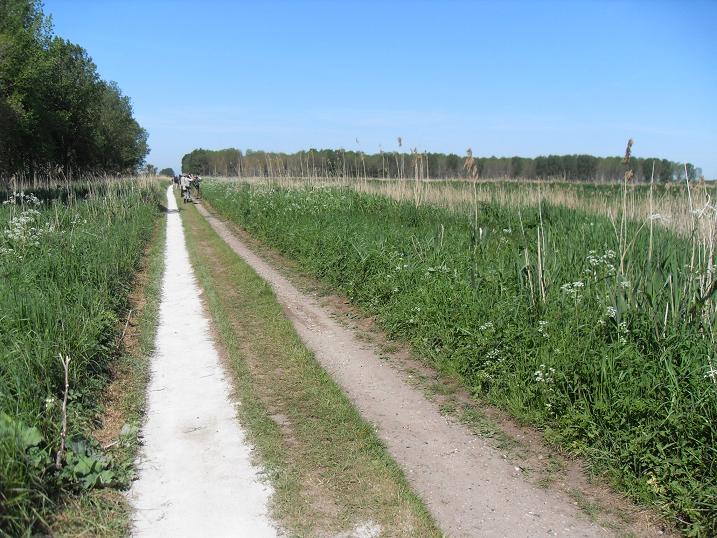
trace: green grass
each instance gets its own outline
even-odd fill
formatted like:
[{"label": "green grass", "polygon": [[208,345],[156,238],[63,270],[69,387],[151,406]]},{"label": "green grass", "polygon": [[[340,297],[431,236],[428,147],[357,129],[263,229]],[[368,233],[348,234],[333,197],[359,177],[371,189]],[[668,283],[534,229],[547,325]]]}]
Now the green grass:
[{"label": "green grass", "polygon": [[330,535],[369,522],[380,525],[385,536],[441,536],[428,512],[407,484],[399,467],[390,457],[371,426],[363,420],[340,389],[301,342],[268,285],[225,244],[193,206],[182,205],[182,213],[190,256],[220,343],[233,376],[236,394],[242,405],[238,407],[239,418],[246,427],[274,489],[273,514],[290,533],[301,536]]},{"label": "green grass", "polygon": [[[141,428],[146,404],[146,387],[149,380],[150,360],[155,344],[155,336],[159,318],[166,237],[166,218],[161,218],[156,224],[154,235],[146,252],[141,274],[133,283],[135,288],[132,294],[132,323],[128,325],[127,336],[122,355],[113,362],[112,385],[116,396],[105,404],[113,407],[110,426],[113,437],[109,444],[117,442],[105,451],[115,466],[126,470],[126,479],[121,483],[115,483],[116,488],[94,489],[86,490],[64,498],[60,509],[51,519],[51,535],[59,537],[86,534],[93,536],[111,536],[129,535],[131,520],[131,509],[124,494],[119,489],[128,486],[135,474],[134,466],[139,448],[138,432]],[[105,416],[108,412],[106,405],[99,413]]]},{"label": "green grass", "polygon": [[[43,529],[61,491],[73,492],[127,479],[128,470],[114,465],[114,461],[102,452],[89,435],[98,412],[98,398],[108,379],[108,365],[116,357],[119,320],[126,314],[131,283],[158,216],[159,186],[126,181],[89,188],[82,198],[71,193],[64,199],[30,200],[3,205],[0,211],[0,318],[0,505],[0,533],[17,536]],[[60,444],[61,411],[64,383],[59,355],[69,356],[68,447],[61,471],[53,463]]]},{"label": "green grass", "polygon": [[[475,216],[338,189],[288,190],[205,181],[202,195],[220,214],[300,263],[301,267],[335,287],[377,318],[390,335],[410,341],[419,353],[442,371],[460,376],[465,386],[524,420],[545,429],[547,438],[588,459],[596,471],[606,472],[618,486],[643,503],[657,506],[689,535],[717,534],[717,387],[708,373],[714,360],[716,318],[714,304],[701,302],[705,288],[704,259],[690,272],[692,250],[690,240],[657,226],[654,231],[652,257],[648,255],[649,228],[628,221],[626,236],[633,241],[620,272],[620,236],[607,218],[559,206],[515,207],[481,204]],[[539,258],[537,248],[539,233],[544,237]],[[545,299],[539,286],[542,270]]]}]

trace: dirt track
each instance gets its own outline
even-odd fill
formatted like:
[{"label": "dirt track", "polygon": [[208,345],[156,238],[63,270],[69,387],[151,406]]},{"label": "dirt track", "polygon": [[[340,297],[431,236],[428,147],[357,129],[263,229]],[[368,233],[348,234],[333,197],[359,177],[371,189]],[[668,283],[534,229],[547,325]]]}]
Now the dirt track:
[{"label": "dirt track", "polygon": [[613,534],[588,520],[569,499],[531,485],[493,448],[462,425],[447,421],[435,404],[427,400],[420,390],[410,386],[399,372],[381,360],[375,350],[363,343],[348,329],[342,326],[313,298],[301,292],[282,275],[253,252],[229,230],[226,225],[199,205],[199,210],[224,240],[263,278],[272,285],[277,298],[290,317],[299,335],[321,364],[339,383],[366,420],[374,424],[380,437],[386,444],[392,456],[403,469],[412,487],[423,499],[443,530],[450,536],[607,536]]}]

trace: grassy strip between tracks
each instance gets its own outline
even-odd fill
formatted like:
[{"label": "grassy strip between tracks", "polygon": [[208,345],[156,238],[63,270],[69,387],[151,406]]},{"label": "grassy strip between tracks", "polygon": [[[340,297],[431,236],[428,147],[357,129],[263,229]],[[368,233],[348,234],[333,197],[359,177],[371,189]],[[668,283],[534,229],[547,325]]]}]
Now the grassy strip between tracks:
[{"label": "grassy strip between tracks", "polygon": [[216,331],[217,340],[233,377],[236,396],[240,401],[239,418],[247,429],[274,490],[273,513],[283,527],[297,535],[319,535],[343,531],[367,530],[380,527],[384,536],[439,536],[439,532],[421,501],[410,489],[400,469],[387,453],[371,426],[363,420],[334,381],[321,367],[300,340],[268,285],[224,243],[193,206],[183,205],[182,212],[191,259]]}]

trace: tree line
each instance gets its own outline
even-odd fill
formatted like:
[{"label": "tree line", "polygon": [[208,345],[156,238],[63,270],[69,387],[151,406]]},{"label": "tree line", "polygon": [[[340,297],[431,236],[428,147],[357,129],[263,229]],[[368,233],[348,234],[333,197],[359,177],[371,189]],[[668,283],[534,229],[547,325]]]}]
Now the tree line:
[{"label": "tree line", "polygon": [[[229,148],[220,150],[196,149],[182,157],[182,171],[202,175],[237,177],[270,177],[274,176],[303,177],[412,178],[420,166],[420,176],[438,179],[475,177],[517,179],[554,179],[588,181],[610,181],[621,179],[625,172],[623,157],[598,157],[590,155],[551,155],[532,158],[520,157],[474,157],[474,167],[470,172],[465,168],[466,159],[456,154],[407,152],[381,152],[373,154],[339,149],[313,149],[291,153],[279,153]],[[681,163],[659,158],[632,158],[631,163],[635,181],[649,181],[654,176],[655,181],[683,181],[686,174],[691,181],[701,176],[701,170],[690,163]]]},{"label": "tree line", "polygon": [[43,12],[39,0],[0,0],[0,178],[32,179],[54,177],[71,179],[81,175],[134,173],[139,170],[148,152],[147,133],[134,118],[130,101],[115,83],[102,80],[94,63],[84,48],[54,34],[50,19]]}]

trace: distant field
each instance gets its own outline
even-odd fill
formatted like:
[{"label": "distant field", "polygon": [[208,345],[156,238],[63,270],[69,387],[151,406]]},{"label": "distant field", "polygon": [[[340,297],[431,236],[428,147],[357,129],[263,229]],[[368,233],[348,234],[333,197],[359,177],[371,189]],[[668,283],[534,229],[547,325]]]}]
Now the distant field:
[{"label": "distant field", "polygon": [[425,358],[440,368],[460,375],[468,389],[545,430],[547,438],[588,459],[597,471],[606,472],[624,490],[645,504],[656,504],[689,534],[717,534],[717,360],[715,356],[715,213],[711,187],[696,184],[692,189],[660,187],[651,193],[647,187],[501,183],[468,183],[358,182],[348,189],[327,181],[299,184],[285,180],[244,182],[205,181],[202,194],[217,211],[302,264],[305,269],[332,284],[379,319],[390,334],[410,341]]},{"label": "distant field", "polygon": [[[243,178],[241,182],[256,185],[269,184],[286,188],[314,188],[349,187],[360,192],[386,195],[397,200],[416,201],[459,211],[472,212],[475,202],[489,202],[509,207],[537,206],[539,202],[543,202],[582,210],[616,218],[621,214],[623,201],[623,185],[612,183],[533,181],[481,180],[474,183],[462,179],[450,180],[427,180],[417,183],[410,179],[402,181],[392,179],[344,180],[333,178],[261,178]],[[628,184],[625,208],[627,217],[632,220],[645,220],[651,217],[655,226],[664,226],[688,232],[694,222],[691,211],[704,212],[707,219],[699,219],[698,224],[709,224],[717,201],[717,182],[697,182],[691,184],[689,195],[686,184],[666,183],[656,183],[652,189],[646,183]],[[221,181],[237,182],[237,178],[220,178]]]},{"label": "distant field", "polygon": [[[124,470],[114,468],[89,434],[98,411],[100,391],[108,379],[108,365],[117,352],[117,338],[126,314],[132,278],[157,221],[158,184],[129,180],[92,184],[15,195],[9,192],[0,212],[0,408],[0,533],[16,536],[40,529],[60,490],[76,491],[125,480]],[[67,415],[67,447],[61,470],[55,468],[55,458],[60,446],[64,389],[63,357],[70,357]]]}]

